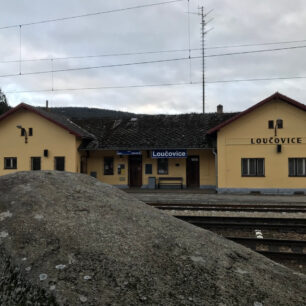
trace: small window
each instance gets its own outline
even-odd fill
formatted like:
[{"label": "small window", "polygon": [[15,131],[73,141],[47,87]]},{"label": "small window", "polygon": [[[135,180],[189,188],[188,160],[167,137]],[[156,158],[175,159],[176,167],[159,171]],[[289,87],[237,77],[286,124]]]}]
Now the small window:
[{"label": "small window", "polygon": [[15,157],[5,157],[4,160],[4,169],[17,169],[17,158]]},{"label": "small window", "polygon": [[152,174],[152,164],[146,164],[145,167],[145,174]]},{"label": "small window", "polygon": [[265,174],[264,159],[262,158],[243,158],[241,159],[242,169],[242,176],[257,177],[263,177]]},{"label": "small window", "polygon": [[91,178],[92,177],[97,178],[97,172],[93,171],[91,172],[90,173]]},{"label": "small window", "polygon": [[29,136],[33,136],[33,128],[29,128]]},{"label": "small window", "polygon": [[288,159],[289,169],[289,176],[294,177],[305,177],[306,175],[306,158],[290,158]]},{"label": "small window", "polygon": [[25,136],[26,132],[27,131],[23,128],[21,128],[21,136]]},{"label": "small window", "polygon": [[164,158],[160,158],[162,159],[158,159],[158,174],[168,174],[168,159]]},{"label": "small window", "polygon": [[54,160],[55,161],[55,165],[54,169],[60,171],[65,171],[65,157],[55,157]]},{"label": "small window", "polygon": [[31,170],[35,171],[37,170],[41,170],[41,158],[39,157],[31,157]]},{"label": "small window", "polygon": [[112,157],[104,157],[104,175],[113,175],[114,173],[114,158]]},{"label": "small window", "polygon": [[274,121],[273,120],[269,120],[268,123],[268,127],[269,129],[273,129],[274,127]]},{"label": "small window", "polygon": [[277,128],[279,129],[283,128],[283,120],[281,119],[277,119],[276,124],[277,124]]}]

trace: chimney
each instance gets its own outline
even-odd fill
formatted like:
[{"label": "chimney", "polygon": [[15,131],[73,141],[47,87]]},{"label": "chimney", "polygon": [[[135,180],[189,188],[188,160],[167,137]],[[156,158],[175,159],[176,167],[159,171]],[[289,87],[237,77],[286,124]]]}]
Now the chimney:
[{"label": "chimney", "polygon": [[45,109],[48,110],[48,100],[46,100],[46,104]]},{"label": "chimney", "polygon": [[222,114],[223,112],[223,105],[219,104],[217,107],[217,112],[218,114]]}]

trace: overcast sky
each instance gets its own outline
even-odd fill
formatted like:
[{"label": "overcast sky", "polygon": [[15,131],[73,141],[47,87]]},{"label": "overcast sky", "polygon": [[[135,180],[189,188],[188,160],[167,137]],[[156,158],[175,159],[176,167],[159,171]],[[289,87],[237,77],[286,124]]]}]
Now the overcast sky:
[{"label": "overcast sky", "polygon": [[[22,101],[34,105],[44,105],[47,99],[51,106],[84,106],[151,114],[164,113],[170,114],[202,111],[202,84],[155,87],[69,91],[8,93],[14,91],[48,90],[53,89],[73,89],[93,87],[114,87],[155,84],[201,83],[202,71],[201,59],[186,60],[53,73],[53,83],[51,73],[16,76],[12,77],[0,77],[0,86],[7,95],[10,105],[14,106]],[[188,22],[188,0],[173,3],[62,21],[25,26],[21,27],[22,47],[21,51],[22,59],[46,59],[79,56],[189,49]],[[206,35],[206,55],[289,47],[306,46],[306,0],[271,0],[267,1],[249,0],[205,0],[205,12],[213,10],[207,17],[207,21],[213,18],[206,29],[214,28]],[[244,79],[306,76],[306,48],[294,49],[251,54],[211,57],[206,57],[206,112],[214,112],[218,104],[224,104],[224,111],[240,111],[278,91],[305,104],[306,100],[306,79],[298,79],[221,83],[208,83],[216,81]],[[155,3],[165,2],[168,0],[60,0],[49,1],[45,0],[0,0],[1,5],[0,18],[0,28],[44,20],[85,14]],[[22,62],[21,72],[26,74],[31,72],[55,70],[181,58],[189,57],[189,51],[71,59],[51,60]],[[8,74],[20,74],[20,63],[2,63],[7,61],[20,59],[19,27],[0,30],[0,76]],[[201,47],[200,32],[200,16],[190,13],[190,49],[197,49]],[[219,46],[229,46],[245,44],[278,43],[288,41],[302,41],[289,43],[241,47],[213,48]],[[189,0],[189,12],[198,13],[198,7],[203,5],[203,0]],[[202,53],[198,50],[191,50],[191,57],[199,57]]]}]

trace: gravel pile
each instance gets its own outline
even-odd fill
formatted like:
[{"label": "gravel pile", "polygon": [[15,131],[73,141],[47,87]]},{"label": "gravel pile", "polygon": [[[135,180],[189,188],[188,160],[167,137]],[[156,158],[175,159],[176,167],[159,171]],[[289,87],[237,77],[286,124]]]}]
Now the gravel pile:
[{"label": "gravel pile", "polygon": [[40,172],[21,172],[0,177],[0,305],[177,305],[214,305],[221,306],[238,305],[265,306],[278,305],[306,305],[306,276],[279,265],[254,252],[220,237],[210,232],[190,225],[154,208],[148,206],[114,187],[102,183],[86,175],[48,171]]}]

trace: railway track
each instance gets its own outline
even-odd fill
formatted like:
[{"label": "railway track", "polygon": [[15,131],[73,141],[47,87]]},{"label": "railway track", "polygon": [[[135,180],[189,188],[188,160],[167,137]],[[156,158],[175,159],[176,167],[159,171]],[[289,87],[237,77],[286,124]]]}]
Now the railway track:
[{"label": "railway track", "polygon": [[[236,230],[251,231],[258,229],[271,231],[292,232],[306,234],[306,219],[298,218],[267,218],[257,217],[225,216],[211,216],[173,215],[177,218],[192,224],[196,226],[214,231],[226,230],[227,234]],[[289,261],[305,265],[306,261],[306,240],[273,239],[269,238],[262,239],[258,238],[236,237],[228,236],[228,234],[224,237],[249,248],[271,259],[281,263]],[[298,203],[286,204],[211,204],[201,204],[153,203],[146,203],[161,210],[180,211],[201,211],[252,212],[299,213],[306,213],[306,205]]]},{"label": "railway track", "polygon": [[[239,228],[240,229],[278,229],[283,231],[290,230],[306,233],[306,219],[282,218],[233,217],[222,217],[200,216],[174,216],[177,218],[199,227],[212,230],[215,229],[225,228],[231,230]],[[305,265],[306,261],[306,240],[267,239],[240,237],[234,237],[225,235],[224,237],[235,242],[243,245],[267,257],[277,261],[280,260],[292,260],[300,262]]]},{"label": "railway track", "polygon": [[211,228],[248,229],[270,229],[293,230],[299,232],[306,232],[306,219],[298,218],[273,218],[251,217],[239,217],[225,216],[227,217],[219,216],[191,216],[182,215],[178,216],[173,216],[182,220],[197,226],[204,228]]},{"label": "railway track", "polygon": [[273,259],[274,257],[285,259],[306,260],[306,240],[296,240],[274,239],[263,239],[253,238],[231,237],[224,237],[235,242],[243,245],[255,251]]},{"label": "railway track", "polygon": [[187,204],[167,203],[168,204],[160,203],[147,203],[150,205],[159,209],[164,210],[174,210],[181,211],[185,210],[196,211],[228,211],[235,212],[239,211],[248,212],[276,212],[297,213],[306,213],[306,204],[294,204],[290,205],[284,204],[190,204],[192,203]]}]

